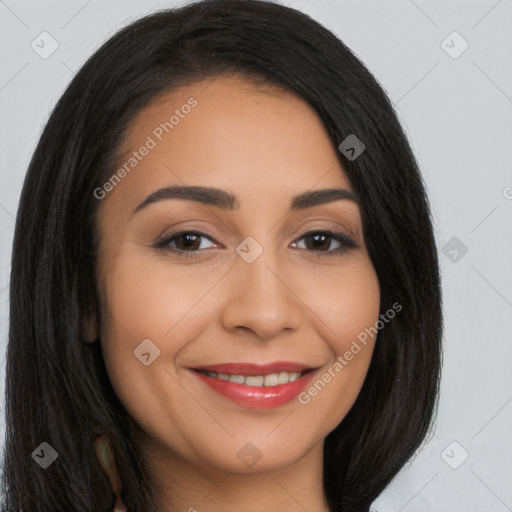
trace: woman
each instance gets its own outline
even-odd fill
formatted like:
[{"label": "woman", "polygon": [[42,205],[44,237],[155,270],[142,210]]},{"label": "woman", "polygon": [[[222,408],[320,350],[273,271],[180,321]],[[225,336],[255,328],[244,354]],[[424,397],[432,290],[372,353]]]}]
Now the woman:
[{"label": "woman", "polygon": [[266,510],[365,511],[423,443],[432,425],[438,393],[441,358],[442,316],[439,269],[428,202],[419,170],[388,98],[370,73],[336,36],[302,13],[270,2],[239,0],[213,0],[152,14],[121,30],[98,50],[77,74],[52,113],[29,166],[19,206],[13,249],[10,297],[11,310],[6,379],[6,441],[3,479],[6,511],[65,510],[194,511]]}]

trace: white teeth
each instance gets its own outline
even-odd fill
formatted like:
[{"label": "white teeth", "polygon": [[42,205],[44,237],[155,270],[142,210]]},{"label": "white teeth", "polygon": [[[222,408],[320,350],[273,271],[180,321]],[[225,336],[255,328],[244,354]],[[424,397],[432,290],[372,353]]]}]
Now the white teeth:
[{"label": "white teeth", "polygon": [[264,377],[262,376],[246,376],[244,384],[245,384],[249,386],[263,386],[264,382]]},{"label": "white teeth", "polygon": [[250,386],[258,386],[256,387],[266,386],[270,387],[284,384],[295,381],[301,376],[301,372],[283,372],[270,374],[263,376],[254,376],[232,375],[205,371],[201,373],[213,378],[218,378],[222,380],[229,381],[234,383],[243,384]]},{"label": "white teeth", "polygon": [[267,386],[275,386],[279,384],[279,380],[277,372],[273,374],[270,374],[265,376],[264,381],[264,385]]},{"label": "white teeth", "polygon": [[280,372],[278,376],[278,382],[279,384],[283,384],[287,382],[288,382],[288,373],[286,372]]}]

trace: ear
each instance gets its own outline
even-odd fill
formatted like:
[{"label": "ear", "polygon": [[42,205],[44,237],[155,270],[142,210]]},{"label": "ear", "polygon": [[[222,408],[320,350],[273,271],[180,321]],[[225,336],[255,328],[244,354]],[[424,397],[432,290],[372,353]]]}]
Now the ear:
[{"label": "ear", "polygon": [[89,314],[89,315],[81,317],[80,324],[80,334],[81,338],[84,342],[91,343],[95,342],[98,337],[98,331],[96,318],[95,314]]}]

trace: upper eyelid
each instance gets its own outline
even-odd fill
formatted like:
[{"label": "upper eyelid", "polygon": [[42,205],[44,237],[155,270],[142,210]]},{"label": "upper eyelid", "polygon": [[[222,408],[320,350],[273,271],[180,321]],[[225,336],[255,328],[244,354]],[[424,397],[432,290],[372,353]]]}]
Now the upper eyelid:
[{"label": "upper eyelid", "polygon": [[[299,236],[303,236],[311,232],[326,231],[342,232],[347,236],[355,240],[358,240],[358,232],[352,229],[348,229],[345,223],[339,221],[331,220],[324,218],[319,218],[317,219],[306,221],[309,222],[327,223],[327,226],[309,228],[297,230],[293,230],[294,239]],[[210,238],[215,238],[217,235],[210,235],[201,230],[203,228],[189,227],[191,228],[185,227],[181,229],[171,229],[171,232],[167,235],[162,235],[158,238],[163,238],[167,236],[175,235],[186,232],[192,232],[199,233],[203,236]],[[229,230],[233,235],[233,232],[230,228]]]}]

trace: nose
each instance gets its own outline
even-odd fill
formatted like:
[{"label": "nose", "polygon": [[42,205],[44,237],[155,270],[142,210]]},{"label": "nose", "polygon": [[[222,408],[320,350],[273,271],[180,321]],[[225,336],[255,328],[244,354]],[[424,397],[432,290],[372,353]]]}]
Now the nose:
[{"label": "nose", "polygon": [[266,250],[250,264],[239,256],[224,283],[224,298],[221,317],[224,328],[231,332],[241,331],[250,331],[262,341],[274,338],[282,335],[284,331],[292,332],[297,330],[305,317],[306,306],[304,302],[294,289],[294,285],[297,281],[297,276],[293,276],[293,267],[274,251]]}]

